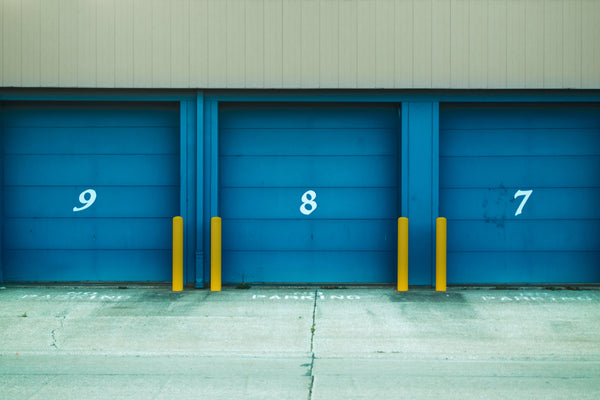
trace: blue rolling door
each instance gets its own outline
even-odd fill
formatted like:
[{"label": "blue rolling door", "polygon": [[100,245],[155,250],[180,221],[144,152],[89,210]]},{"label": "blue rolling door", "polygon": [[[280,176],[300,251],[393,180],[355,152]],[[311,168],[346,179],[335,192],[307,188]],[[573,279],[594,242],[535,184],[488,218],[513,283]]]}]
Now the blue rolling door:
[{"label": "blue rolling door", "polygon": [[4,281],[169,281],[171,274],[171,217],[179,213],[179,114],[177,105],[170,103],[125,103],[17,102],[5,104],[3,114],[3,177],[2,266]]},{"label": "blue rolling door", "polygon": [[440,107],[440,215],[448,217],[448,283],[600,283],[600,106],[595,104],[447,104]]},{"label": "blue rolling door", "polygon": [[397,105],[359,104],[233,104],[222,104],[219,115],[220,187],[219,195],[220,211],[223,222],[223,282],[339,283],[348,282],[378,283],[395,281],[396,221],[398,214],[398,147],[399,119]]}]

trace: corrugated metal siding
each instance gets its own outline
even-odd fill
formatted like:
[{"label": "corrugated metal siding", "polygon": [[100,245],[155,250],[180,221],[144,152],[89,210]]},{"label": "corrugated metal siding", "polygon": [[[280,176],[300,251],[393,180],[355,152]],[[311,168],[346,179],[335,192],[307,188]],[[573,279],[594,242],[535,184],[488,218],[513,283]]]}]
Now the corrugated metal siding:
[{"label": "corrugated metal siding", "polygon": [[0,0],[0,85],[5,87],[240,88],[600,88],[600,1],[594,0],[104,0]]}]

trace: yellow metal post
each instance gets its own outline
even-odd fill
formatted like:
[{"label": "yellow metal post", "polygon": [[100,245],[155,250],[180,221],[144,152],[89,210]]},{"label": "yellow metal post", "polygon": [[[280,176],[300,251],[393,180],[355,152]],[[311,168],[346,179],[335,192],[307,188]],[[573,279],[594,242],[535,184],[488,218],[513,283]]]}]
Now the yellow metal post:
[{"label": "yellow metal post", "polygon": [[172,270],[172,291],[183,291],[183,218],[179,216],[173,218],[173,242],[172,263],[173,261]]},{"label": "yellow metal post", "polygon": [[440,217],[436,219],[436,291],[446,291],[447,275],[447,222],[446,218]]},{"label": "yellow metal post", "polygon": [[222,222],[220,217],[213,217],[211,220],[211,284],[211,291],[221,291],[221,237],[222,229],[221,222]]},{"label": "yellow metal post", "polygon": [[408,236],[409,232],[408,225],[408,218],[402,217],[398,219],[398,274],[397,291],[408,291]]}]

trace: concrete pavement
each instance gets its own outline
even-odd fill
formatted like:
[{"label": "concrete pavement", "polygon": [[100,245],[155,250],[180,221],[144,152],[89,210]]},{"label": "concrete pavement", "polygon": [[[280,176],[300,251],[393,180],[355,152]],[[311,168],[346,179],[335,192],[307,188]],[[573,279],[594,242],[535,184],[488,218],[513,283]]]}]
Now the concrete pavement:
[{"label": "concrete pavement", "polygon": [[174,294],[169,287],[133,287],[122,289],[106,286],[54,287],[5,286],[0,291],[0,399],[311,399],[465,398],[600,399],[600,290],[501,290],[452,288],[444,293],[421,289],[398,294],[393,288],[251,288],[247,290],[228,288],[219,293],[190,289]]}]

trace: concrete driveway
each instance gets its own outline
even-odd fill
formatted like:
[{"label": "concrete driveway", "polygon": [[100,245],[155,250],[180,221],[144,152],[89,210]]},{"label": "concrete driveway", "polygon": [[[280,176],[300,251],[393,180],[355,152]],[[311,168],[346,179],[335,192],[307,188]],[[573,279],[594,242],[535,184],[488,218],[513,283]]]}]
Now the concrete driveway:
[{"label": "concrete driveway", "polygon": [[520,397],[530,399],[600,399],[600,290],[502,290],[449,288],[448,293],[422,289],[399,293],[392,288],[298,288],[252,288],[245,290],[230,288],[218,293],[192,289],[173,294],[168,287],[138,287],[78,286],[37,287],[5,286],[0,289],[0,399],[282,399],[503,399]]}]

